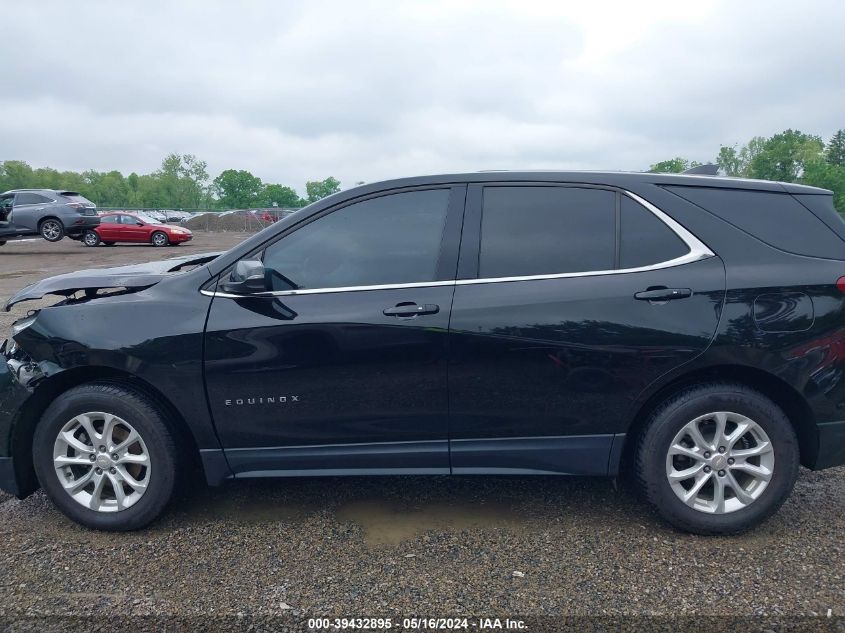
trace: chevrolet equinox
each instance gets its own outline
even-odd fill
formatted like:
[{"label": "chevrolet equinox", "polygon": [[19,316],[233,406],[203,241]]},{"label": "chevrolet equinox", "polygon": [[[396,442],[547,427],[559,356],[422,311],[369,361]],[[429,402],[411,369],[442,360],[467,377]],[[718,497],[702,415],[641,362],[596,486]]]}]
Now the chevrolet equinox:
[{"label": "chevrolet equinox", "polygon": [[227,252],[54,276],[21,289],[5,306],[57,294],[57,302],[14,322],[0,365],[0,487],[22,498],[40,487],[69,518],[94,529],[131,530],[146,525],[162,512],[189,463],[199,462],[209,484],[250,477],[428,474],[583,475],[630,478],[666,521],[683,530],[704,534],[737,533],[758,524],[779,509],[795,483],[800,464],[817,470],[845,463],[845,225],[833,207],[831,192],[806,186],[703,176],[626,173],[504,172],[409,178],[363,186],[333,195],[281,220]]}]

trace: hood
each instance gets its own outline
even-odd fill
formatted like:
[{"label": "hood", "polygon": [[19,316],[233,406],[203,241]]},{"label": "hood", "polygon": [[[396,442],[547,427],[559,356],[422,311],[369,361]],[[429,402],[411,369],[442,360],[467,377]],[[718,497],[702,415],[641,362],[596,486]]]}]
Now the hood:
[{"label": "hood", "polygon": [[40,299],[46,295],[70,296],[78,291],[89,291],[93,292],[106,289],[130,289],[139,290],[153,286],[170,274],[177,272],[186,267],[203,265],[218,257],[223,252],[213,252],[174,258],[140,264],[106,268],[84,270],[50,277],[25,287],[10,298],[4,307],[7,312],[16,304],[24,301]]}]

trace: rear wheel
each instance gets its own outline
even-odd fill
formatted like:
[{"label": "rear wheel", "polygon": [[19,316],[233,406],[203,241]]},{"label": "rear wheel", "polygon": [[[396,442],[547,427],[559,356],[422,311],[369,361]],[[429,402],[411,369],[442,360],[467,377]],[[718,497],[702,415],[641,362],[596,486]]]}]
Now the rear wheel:
[{"label": "rear wheel", "polygon": [[94,230],[89,230],[84,233],[82,240],[85,245],[89,247],[97,247],[100,243],[100,237]]},{"label": "rear wheel", "polygon": [[39,482],[55,505],[71,519],[90,528],[113,531],[125,531],[141,528],[159,516],[171,498],[176,480],[178,457],[175,443],[161,412],[151,400],[133,390],[107,383],[94,383],[73,388],[56,398],[41,418],[33,437],[33,460]]},{"label": "rear wheel", "polygon": [[62,223],[58,219],[52,218],[48,218],[41,221],[39,225],[39,232],[43,238],[49,242],[59,242],[64,236],[64,228]]},{"label": "rear wheel", "polygon": [[787,498],[797,478],[799,463],[798,442],[789,420],[779,407],[760,393],[742,385],[725,383],[711,383],[690,388],[671,397],[653,412],[637,446],[636,471],[640,486],[646,497],[665,519],[680,529],[699,534],[734,534],[755,527],[775,512]]},{"label": "rear wheel", "polygon": [[157,231],[152,234],[151,239],[151,243],[155,246],[160,247],[167,246],[169,242],[167,235],[163,232]]}]

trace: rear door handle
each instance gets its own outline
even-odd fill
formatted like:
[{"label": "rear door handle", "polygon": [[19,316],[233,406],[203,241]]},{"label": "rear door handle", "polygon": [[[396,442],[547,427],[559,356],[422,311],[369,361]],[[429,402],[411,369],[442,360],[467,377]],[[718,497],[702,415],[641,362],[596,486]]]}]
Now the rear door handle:
[{"label": "rear door handle", "polygon": [[439,312],[439,306],[435,304],[427,304],[419,305],[415,303],[404,303],[384,309],[382,313],[386,316],[405,317],[411,317],[419,315],[435,314]]},{"label": "rear door handle", "polygon": [[692,296],[692,291],[688,288],[663,288],[650,288],[646,290],[635,293],[634,298],[638,300],[645,300],[655,302],[662,302],[679,299],[687,298]]}]

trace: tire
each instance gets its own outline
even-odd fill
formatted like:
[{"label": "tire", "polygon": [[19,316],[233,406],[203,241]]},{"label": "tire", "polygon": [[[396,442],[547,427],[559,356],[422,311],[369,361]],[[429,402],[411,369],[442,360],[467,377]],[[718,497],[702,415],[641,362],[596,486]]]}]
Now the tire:
[{"label": "tire", "polygon": [[[793,428],[785,414],[776,404],[759,392],[743,385],[730,383],[707,383],[688,388],[668,398],[650,416],[635,448],[635,473],[640,490],[663,518],[680,530],[703,535],[720,535],[741,533],[759,525],[778,510],[790,493],[797,478],[800,458],[798,442]],[[720,420],[724,420],[725,436],[721,442],[713,443]],[[701,442],[695,443],[689,431],[698,430]],[[685,478],[686,473],[696,472],[695,477]],[[720,455],[717,444],[727,449]],[[700,483],[703,487],[697,492],[693,489]],[[745,428],[749,429],[746,433],[736,436]],[[686,503],[680,495],[690,498]],[[676,478],[670,483],[670,473]]]},{"label": "tire", "polygon": [[[47,409],[36,427],[33,440],[33,461],[38,480],[52,502],[70,519],[89,528],[107,531],[130,531],[146,526],[161,514],[172,497],[177,476],[178,453],[174,438],[167,426],[161,410],[145,396],[129,388],[105,382],[82,385],[71,389],[57,397]],[[67,491],[62,481],[88,484],[76,491],[76,498]],[[107,438],[104,433],[106,418],[104,413],[118,418]],[[54,463],[54,459],[77,460],[73,465],[61,466],[62,476]],[[86,418],[96,437],[92,443],[83,423]],[[121,507],[114,481],[119,482],[123,498]],[[126,446],[134,429],[139,438]],[[107,450],[102,452],[97,445],[101,440]],[[96,494],[97,484],[101,480],[100,494]],[[71,443],[63,440],[71,432]],[[141,464],[146,456],[146,466]],[[90,459],[97,460],[89,466]],[[119,455],[115,462],[112,455]]]},{"label": "tire", "polygon": [[40,234],[47,242],[59,242],[65,235],[64,227],[61,221],[55,218],[46,218],[39,223],[38,228]]},{"label": "tire", "polygon": [[151,242],[153,246],[161,247],[168,246],[169,240],[165,232],[159,231],[155,231],[151,236]]},{"label": "tire", "polygon": [[95,231],[91,230],[86,230],[82,237],[82,240],[85,246],[91,247],[95,247],[99,245],[101,241],[99,235]]},{"label": "tire", "polygon": [[0,246],[2,246],[6,244],[8,242],[4,240],[0,240]]}]

